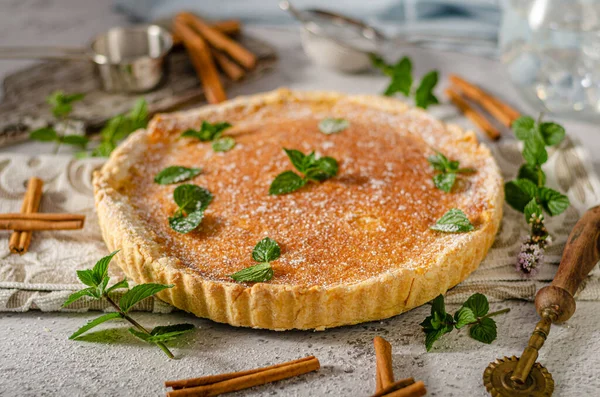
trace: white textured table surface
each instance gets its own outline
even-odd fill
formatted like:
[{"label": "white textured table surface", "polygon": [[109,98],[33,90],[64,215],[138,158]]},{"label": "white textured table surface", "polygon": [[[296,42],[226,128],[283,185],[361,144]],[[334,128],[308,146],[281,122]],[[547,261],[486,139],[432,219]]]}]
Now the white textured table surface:
[{"label": "white textured table surface", "polygon": [[[317,373],[247,391],[247,395],[349,396],[370,394],[375,386],[372,338],[378,334],[386,338],[393,344],[395,377],[412,376],[425,381],[431,396],[485,396],[481,375],[488,363],[497,357],[520,354],[537,320],[533,303],[505,302],[491,308],[511,307],[511,313],[498,318],[498,339],[491,345],[484,345],[469,338],[465,330],[447,335],[430,353],[425,353],[422,333],[418,325],[428,313],[428,307],[422,307],[389,320],[321,332],[274,332],[238,329],[179,313],[164,315],[141,313],[136,314],[142,324],[150,326],[168,323],[191,322],[200,327],[196,332],[174,343],[174,351],[182,359],[169,361],[159,350],[134,339],[128,334],[124,324],[116,323],[104,327],[77,342],[67,340],[68,334],[98,314],[0,313],[0,396],[85,395],[132,395],[147,396],[164,394],[163,380],[239,370],[276,363],[312,354],[320,358],[323,368]],[[124,19],[110,11],[110,1],[76,0],[5,0],[0,3],[0,45],[83,45],[94,35],[113,25],[125,23]],[[600,331],[597,325],[600,314],[600,303],[582,302],[567,325],[554,327],[539,360],[554,374],[557,396],[596,396],[600,387],[597,370],[600,366]],[[277,47],[281,58],[278,70],[261,80],[245,86],[229,95],[245,94],[286,86],[297,89],[327,89],[351,92],[377,93],[385,86],[385,80],[374,74],[351,76],[340,75],[312,66],[303,55],[296,33],[288,30],[253,28],[253,32]],[[458,72],[508,98],[516,98],[516,93],[506,81],[500,65],[492,61],[448,54],[436,56],[426,51],[410,50],[418,75],[434,67],[446,75],[450,72]],[[600,153],[600,132],[596,126],[565,120],[568,132],[582,140],[593,153]],[[0,150],[34,154],[50,151],[47,145],[27,143]],[[0,77],[25,66],[28,62],[0,61]],[[595,156],[595,168],[600,170],[600,158]]]}]

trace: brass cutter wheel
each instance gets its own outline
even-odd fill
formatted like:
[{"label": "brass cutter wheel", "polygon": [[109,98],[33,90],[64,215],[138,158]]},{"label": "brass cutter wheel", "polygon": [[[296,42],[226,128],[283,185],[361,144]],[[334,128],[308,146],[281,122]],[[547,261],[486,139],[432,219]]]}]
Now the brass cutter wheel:
[{"label": "brass cutter wheel", "polygon": [[543,345],[549,333],[552,323],[561,323],[569,319],[574,313],[576,306],[573,296],[586,276],[600,260],[600,205],[587,211],[577,223],[572,231],[566,244],[560,265],[551,285],[541,289],[536,293],[535,303],[537,311],[541,318],[529,340],[528,344],[520,359],[514,356],[496,360],[487,367],[483,375],[483,380],[487,390],[492,396],[512,397],[525,396],[533,397],[544,396],[551,396],[554,389],[554,382],[550,373],[540,364],[536,362],[539,350]]}]

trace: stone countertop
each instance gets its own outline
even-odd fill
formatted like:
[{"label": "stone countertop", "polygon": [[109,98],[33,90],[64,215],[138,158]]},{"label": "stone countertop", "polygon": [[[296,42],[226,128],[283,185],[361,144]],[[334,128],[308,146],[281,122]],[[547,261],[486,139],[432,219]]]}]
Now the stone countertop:
[{"label": "stone countertop", "polygon": [[[171,344],[178,360],[168,360],[159,349],[142,343],[128,334],[126,325],[117,322],[99,327],[80,341],[69,341],[68,335],[99,313],[76,314],[31,312],[25,313],[0,313],[0,352],[0,395],[42,396],[46,395],[95,396],[137,395],[141,396],[164,395],[163,381],[240,370],[277,363],[313,354],[321,360],[322,368],[319,372],[237,393],[237,395],[330,396],[369,395],[375,388],[375,362],[372,340],[377,334],[385,337],[393,345],[394,369],[397,378],[412,376],[424,380],[431,396],[486,396],[481,376],[488,363],[498,357],[520,354],[538,319],[531,302],[508,301],[491,305],[493,310],[510,306],[511,312],[498,318],[498,339],[489,346],[469,338],[466,330],[445,335],[429,354],[425,352],[423,335],[418,324],[428,315],[429,308],[425,306],[388,320],[320,332],[275,332],[233,328],[179,312],[168,314],[134,313],[142,324],[149,326],[188,322],[197,325],[198,331]],[[0,45],[83,45],[94,35],[114,25],[125,24],[124,18],[112,12],[109,1],[77,0],[8,0],[0,3]],[[580,302],[576,313],[566,326],[554,326],[539,359],[553,375],[556,383],[555,396],[594,396],[600,389],[600,382],[596,370],[600,365],[600,332],[596,324],[600,314],[600,303]],[[384,88],[385,80],[376,74],[342,75],[312,66],[302,53],[297,32],[289,29],[253,27],[248,30],[274,45],[279,50],[280,62],[277,70],[264,78],[236,89],[230,96],[269,90],[282,86],[298,89],[313,89],[376,93]],[[435,66],[444,76],[451,72],[457,72],[506,98],[517,98],[516,92],[507,82],[499,62],[469,56],[408,49],[419,75]],[[600,132],[594,125],[561,119],[570,134],[582,140],[592,153],[600,152]],[[27,143],[0,149],[5,152],[48,153],[52,149],[45,144]],[[0,77],[27,65],[30,61],[0,61]],[[439,107],[438,116],[469,126],[466,121],[446,118],[444,107]],[[600,170],[600,158],[595,157],[595,169]],[[526,111],[528,106],[516,100],[516,104]]]}]

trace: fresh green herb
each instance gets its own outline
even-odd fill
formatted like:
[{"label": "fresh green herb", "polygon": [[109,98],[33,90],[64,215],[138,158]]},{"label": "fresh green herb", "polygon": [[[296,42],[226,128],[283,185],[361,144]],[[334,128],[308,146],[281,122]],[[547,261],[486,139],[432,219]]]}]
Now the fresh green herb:
[{"label": "fresh green herb", "polygon": [[171,166],[166,168],[161,171],[155,176],[154,181],[159,184],[170,184],[182,182],[190,179],[198,175],[202,170],[199,168],[189,168],[181,166]]},{"label": "fresh green herb", "polygon": [[445,334],[451,332],[454,328],[459,329],[469,325],[469,333],[472,338],[488,344],[495,340],[497,335],[496,324],[491,317],[509,312],[511,309],[503,309],[495,312],[489,313],[489,304],[487,298],[482,294],[476,293],[471,295],[458,311],[453,316],[446,312],[444,298],[441,294],[431,302],[431,314],[420,324],[426,336],[425,343],[427,351],[430,351],[435,341]]},{"label": "fresh green herb", "polygon": [[136,101],[134,106],[129,113],[123,115],[119,115],[109,119],[100,133],[100,143],[89,153],[93,157],[108,157],[121,141],[133,132],[146,126],[148,121],[148,112],[147,103],[142,97]]},{"label": "fresh green herb", "polygon": [[215,152],[224,152],[232,149],[235,145],[235,140],[231,137],[226,137],[222,138],[223,131],[233,126],[227,122],[219,122],[212,124],[207,121],[203,121],[200,130],[188,129],[182,133],[181,137],[195,138],[203,142],[213,142],[212,147]]},{"label": "fresh green herb", "polygon": [[286,194],[300,189],[310,181],[321,182],[334,177],[338,172],[338,163],[333,157],[322,157],[317,159],[314,152],[306,155],[296,149],[284,149],[292,164],[300,173],[304,174],[303,177],[291,171],[286,171],[278,175],[271,184],[269,190],[269,194],[274,195]]},{"label": "fresh green herb", "polygon": [[204,216],[204,212],[214,197],[207,189],[191,184],[184,184],[175,188],[173,196],[178,208],[172,217],[169,217],[169,223],[171,228],[176,231],[183,234],[187,233],[197,228],[200,224]]},{"label": "fresh green herb", "polygon": [[505,183],[505,192],[506,202],[515,209],[525,214],[525,220],[531,226],[530,235],[523,243],[517,258],[516,269],[526,275],[531,275],[542,263],[543,253],[549,243],[549,235],[544,224],[544,211],[551,216],[559,215],[567,209],[570,204],[568,197],[555,190],[545,186],[546,176],[541,166],[548,160],[547,147],[559,144],[565,138],[565,131],[563,127],[553,122],[541,122],[541,115],[537,122],[532,117],[523,116],[513,122],[512,127],[516,137],[523,142],[523,148],[522,155],[525,161],[518,171],[517,179]]},{"label": "fresh green herb", "polygon": [[[167,285],[150,283],[137,285],[130,289],[125,279],[107,288],[110,278],[108,274],[108,265],[118,250],[99,260],[92,269],[77,271],[77,276],[87,287],[70,295],[63,305],[65,307],[86,296],[97,300],[106,299],[116,312],[107,313],[87,323],[71,335],[68,339],[74,339],[93,328],[107,321],[117,319],[123,319],[131,323],[135,327],[128,329],[132,334],[149,343],[155,344],[164,351],[169,358],[175,358],[164,343],[184,333],[192,330],[194,326],[190,324],[184,324],[156,327],[150,332],[127,314],[132,307],[143,300],[152,296],[161,291],[173,287],[173,285]],[[128,289],[117,303],[111,293],[117,289]]]},{"label": "fresh green herb", "polygon": [[348,128],[350,124],[348,120],[339,118],[326,118],[319,122],[318,127],[321,132],[328,135],[338,133]]},{"label": "fresh green herb", "polygon": [[400,93],[407,97],[414,96],[416,106],[426,109],[430,105],[439,103],[438,98],[432,93],[438,81],[438,72],[434,70],[427,73],[421,80],[417,88],[413,90],[412,62],[409,57],[404,57],[399,60],[393,65],[387,64],[382,58],[375,55],[371,55],[371,59],[373,66],[379,69],[391,78],[391,82],[384,92],[384,95],[389,96]]},{"label": "fresh green herb", "polygon": [[433,177],[434,184],[439,189],[445,192],[450,192],[456,180],[457,174],[472,173],[476,170],[469,168],[459,168],[459,162],[450,160],[440,152],[436,152],[436,154],[429,157],[428,160],[434,170],[441,172]]},{"label": "fresh green herb", "polygon": [[472,231],[474,227],[469,220],[464,212],[460,209],[452,208],[447,212],[437,221],[435,225],[431,226],[430,229],[437,231],[448,233],[459,233]]},{"label": "fresh green herb", "polygon": [[259,264],[245,268],[229,276],[237,282],[263,282],[271,280],[273,276],[273,270],[270,262],[277,260],[280,256],[280,248],[277,242],[269,237],[266,237],[256,244],[252,253],[252,259],[257,262],[259,262]]},{"label": "fresh green herb", "polygon": [[222,137],[212,142],[212,145],[213,151],[218,152],[226,152],[232,149],[236,144],[235,140],[231,137]]},{"label": "fresh green herb", "polygon": [[64,134],[59,134],[55,127],[44,127],[33,131],[29,134],[30,139],[45,142],[55,142],[55,152],[56,154],[62,144],[70,145],[84,149],[88,143],[88,138],[82,135],[66,134],[72,125],[72,120],[68,118],[73,109],[72,104],[83,99],[85,95],[80,93],[72,94],[66,94],[61,91],[55,91],[47,97],[47,103],[52,106],[51,110],[54,117],[62,123]]}]

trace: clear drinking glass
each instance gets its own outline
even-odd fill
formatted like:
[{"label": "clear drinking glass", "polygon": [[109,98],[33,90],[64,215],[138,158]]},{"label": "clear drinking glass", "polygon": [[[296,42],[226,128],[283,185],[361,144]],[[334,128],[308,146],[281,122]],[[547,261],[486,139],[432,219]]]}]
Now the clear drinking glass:
[{"label": "clear drinking glass", "polygon": [[600,0],[505,0],[505,4],[500,36],[501,58],[513,83],[526,99],[540,110],[563,116],[600,120]]}]

